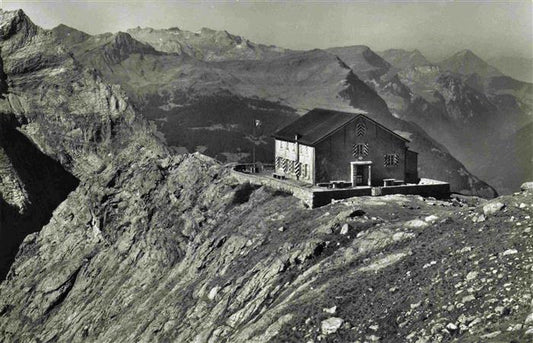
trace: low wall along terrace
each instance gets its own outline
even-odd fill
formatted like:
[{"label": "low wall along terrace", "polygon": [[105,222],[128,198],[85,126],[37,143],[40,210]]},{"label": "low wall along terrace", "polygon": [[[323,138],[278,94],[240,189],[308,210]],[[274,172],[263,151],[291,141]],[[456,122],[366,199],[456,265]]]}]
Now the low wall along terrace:
[{"label": "low wall along terrace", "polygon": [[404,194],[420,195],[426,197],[445,198],[450,195],[450,187],[448,183],[435,180],[423,179],[421,183],[381,187],[361,187],[341,189],[328,189],[295,184],[292,180],[282,180],[276,179],[267,173],[257,174],[239,171],[244,169],[239,166],[235,166],[232,171],[232,175],[241,183],[248,183],[265,186],[275,190],[286,192],[301,200],[308,206],[312,208],[323,206],[329,204],[334,200],[346,199],[357,196]]},{"label": "low wall along terrace", "polygon": [[403,185],[395,186],[381,187],[381,195],[400,194],[405,194],[420,195],[425,197],[446,198],[450,195],[450,187],[448,183],[443,183],[439,184],[412,185]]},{"label": "low wall along terrace", "polygon": [[310,207],[314,207],[313,204],[313,190],[310,188],[304,188],[286,181],[282,180],[275,179],[272,177],[267,176],[263,174],[253,174],[241,172],[232,169],[232,174],[239,182],[244,183],[248,182],[252,184],[258,185],[262,185],[268,187],[272,189],[289,193],[301,200]]}]

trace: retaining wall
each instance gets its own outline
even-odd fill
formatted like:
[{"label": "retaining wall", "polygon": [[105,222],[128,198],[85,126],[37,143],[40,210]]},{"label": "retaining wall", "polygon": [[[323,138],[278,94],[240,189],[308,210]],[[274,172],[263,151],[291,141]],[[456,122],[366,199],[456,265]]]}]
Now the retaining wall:
[{"label": "retaining wall", "polygon": [[420,195],[426,197],[445,198],[449,197],[450,193],[450,185],[447,183],[441,183],[439,184],[410,185],[401,185],[395,186],[381,187],[381,195],[400,194],[405,194]]},{"label": "retaining wall", "polygon": [[303,201],[306,205],[312,208],[323,206],[331,203],[332,200],[336,200],[345,199],[357,196],[404,194],[420,195],[425,197],[446,198],[450,196],[450,184],[434,180],[428,180],[432,183],[413,185],[415,184],[381,187],[368,187],[341,189],[326,189],[308,188],[293,184],[289,181],[276,179],[262,175],[246,173],[232,170],[232,174],[239,182],[243,183],[248,182],[253,184],[266,186],[270,188],[288,193]]},{"label": "retaining wall", "polygon": [[300,187],[296,185],[291,184],[285,181],[252,174],[243,173],[238,171],[232,170],[232,174],[240,183],[249,182],[253,184],[266,186],[275,190],[281,191],[289,193],[306,203],[309,207],[313,207],[313,190]]},{"label": "retaining wall", "polygon": [[313,192],[312,207],[318,207],[330,204],[332,200],[336,200],[345,199],[357,196],[367,196],[371,195],[371,190],[370,186],[365,188],[355,188],[336,190],[331,190],[317,191]]}]

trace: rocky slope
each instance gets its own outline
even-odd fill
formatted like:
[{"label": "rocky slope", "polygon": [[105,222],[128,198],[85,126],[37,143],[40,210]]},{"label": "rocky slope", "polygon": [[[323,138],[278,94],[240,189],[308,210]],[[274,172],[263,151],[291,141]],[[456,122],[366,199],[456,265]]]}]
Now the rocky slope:
[{"label": "rocky slope", "polygon": [[[120,87],[110,85],[102,77],[65,52],[53,33],[39,29],[21,12],[0,12],[0,56],[7,86],[0,101],[2,131],[0,158],[2,197],[8,193],[4,175],[9,175],[9,183],[32,192],[10,150],[26,137],[29,145],[61,162],[57,173],[75,176],[80,183],[53,212],[43,229],[26,237],[5,280],[0,283],[0,341],[5,342],[131,342],[261,342],[342,341],[427,342],[524,341],[533,335],[530,270],[533,266],[531,239],[533,193],[527,191],[489,201],[473,197],[458,197],[445,202],[413,196],[366,197],[347,200],[310,211],[290,195],[262,187],[237,183],[228,168],[201,153],[174,155],[159,141],[153,127],[147,125]],[[42,189],[54,187],[43,172]],[[17,147],[16,153],[28,151]]]},{"label": "rocky slope", "polygon": [[531,291],[531,219],[532,193],[525,193],[501,198],[488,204],[475,200],[445,202],[405,196],[354,199],[313,210],[306,209],[293,197],[266,189],[236,183],[226,169],[208,158],[196,154],[159,158],[142,157],[110,174],[80,185],[55,212],[49,224],[39,233],[27,237],[6,280],[0,287],[0,336],[6,341],[89,341],[110,342],[133,341],[237,342],[298,341],[439,341],[523,341],[530,333]]},{"label": "rocky slope", "polygon": [[26,235],[40,230],[49,220],[54,210],[78,184],[78,180],[62,168],[58,162],[45,155],[34,146],[28,138],[15,128],[15,122],[12,117],[1,115],[0,120],[0,256],[0,279],[4,278],[18,250],[20,244]]},{"label": "rocky slope", "polygon": [[86,180],[120,162],[116,155],[124,146],[149,147],[154,151],[166,151],[153,136],[149,127],[136,116],[117,87],[104,83],[94,72],[83,68],[60,47],[55,44],[52,36],[32,23],[22,11],[0,13],[1,54],[0,59],[7,86],[0,99],[0,177],[1,245],[0,276],[4,276],[23,238],[29,233],[37,231],[50,220],[53,211],[77,185],[80,180]]}]

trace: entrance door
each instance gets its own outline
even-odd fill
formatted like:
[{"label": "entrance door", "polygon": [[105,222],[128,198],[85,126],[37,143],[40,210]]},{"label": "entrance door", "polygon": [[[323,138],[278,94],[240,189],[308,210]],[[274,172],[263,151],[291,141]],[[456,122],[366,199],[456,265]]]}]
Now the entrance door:
[{"label": "entrance door", "polygon": [[352,181],[352,186],[370,186],[370,173],[371,163],[365,164],[351,162]]},{"label": "entrance door", "polygon": [[367,180],[368,174],[368,166],[364,165],[357,165],[355,169],[356,169],[355,181],[356,185],[356,186],[360,186],[365,185],[365,181]]}]

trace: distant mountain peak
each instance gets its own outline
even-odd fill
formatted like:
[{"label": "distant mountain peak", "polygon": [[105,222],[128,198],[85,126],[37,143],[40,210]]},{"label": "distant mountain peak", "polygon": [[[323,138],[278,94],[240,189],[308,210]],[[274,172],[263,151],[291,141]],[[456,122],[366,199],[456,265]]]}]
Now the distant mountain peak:
[{"label": "distant mountain peak", "polygon": [[18,41],[18,44],[23,44],[23,41],[28,39],[35,35],[39,31],[39,27],[32,22],[30,18],[26,15],[22,9],[11,11],[5,11],[0,8],[0,37],[3,41],[14,35],[20,32],[23,32],[23,39]]},{"label": "distant mountain peak", "polygon": [[459,56],[472,56],[477,57],[477,56],[472,50],[468,49],[464,49],[459,51],[454,55]]},{"label": "distant mountain peak", "polygon": [[484,60],[474,53],[472,50],[468,49],[464,49],[464,50],[459,51],[450,57],[451,58],[465,59],[475,61],[479,63],[489,64],[484,61]]},{"label": "distant mountain peak", "polygon": [[111,44],[116,48],[120,50],[124,53],[156,53],[156,50],[151,46],[147,44],[141,42],[133,38],[129,33],[120,31],[114,34],[113,33]]},{"label": "distant mountain peak", "polygon": [[422,58],[426,61],[427,61],[426,57],[422,54],[420,50],[416,49],[415,49],[411,51],[411,56],[421,57]]},{"label": "distant mountain peak", "polygon": [[350,46],[331,48],[325,50],[337,56],[358,75],[364,78],[376,78],[382,75],[388,71],[391,65],[367,46],[363,45],[353,45],[355,46]]},{"label": "distant mountain peak", "polygon": [[399,69],[403,69],[415,67],[420,66],[426,66],[431,64],[423,54],[417,49],[410,51],[403,49],[389,49],[379,53],[387,62],[391,64],[395,67]]},{"label": "distant mountain peak", "polygon": [[447,70],[456,73],[465,75],[476,74],[480,75],[482,77],[490,77],[503,75],[497,68],[496,68],[489,64],[469,49],[465,49],[458,52],[446,59],[440,62],[439,65],[443,70]]},{"label": "distant mountain peak", "polygon": [[60,24],[54,28],[50,31],[62,42],[67,42],[71,44],[80,43],[92,36],[84,32],[71,27],[64,24]]},{"label": "distant mountain peak", "polygon": [[159,55],[162,53],[157,51],[151,46],[136,40],[129,33],[123,32],[118,32],[110,35],[109,33],[91,37],[92,43],[90,44],[96,44],[99,48],[97,49],[93,48],[88,51],[89,55],[85,57],[96,61],[99,59],[94,57],[102,53],[103,60],[108,64],[116,64],[121,62],[133,54],[144,54]]},{"label": "distant mountain peak", "polygon": [[134,41],[134,40],[130,34],[122,31],[118,31],[118,32],[114,34],[114,37],[115,41]]}]

